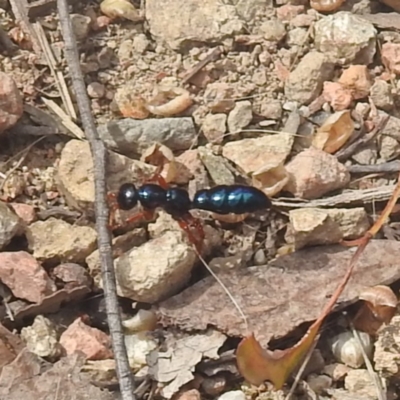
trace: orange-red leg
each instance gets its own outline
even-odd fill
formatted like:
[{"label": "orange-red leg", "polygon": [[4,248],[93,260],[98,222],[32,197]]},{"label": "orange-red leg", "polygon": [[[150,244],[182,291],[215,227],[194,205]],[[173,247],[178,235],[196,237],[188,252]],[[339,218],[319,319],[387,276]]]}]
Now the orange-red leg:
[{"label": "orange-red leg", "polygon": [[108,192],[110,193],[107,193],[107,201],[110,209],[109,218],[109,223],[108,221],[109,227],[112,231],[114,228],[113,229],[115,222],[115,215],[118,209],[119,209],[118,204],[116,198],[116,193],[112,192]]},{"label": "orange-red leg", "polygon": [[[205,236],[203,226],[201,223],[201,221],[195,218],[190,214],[188,214],[181,218],[177,218],[177,221],[182,229],[185,231],[188,236],[189,240],[196,248],[199,253],[201,252],[203,243]],[[195,234],[193,234],[194,232],[195,230]]]},{"label": "orange-red leg", "polygon": [[119,210],[118,204],[116,200],[116,193],[110,192],[107,195],[107,200],[109,204],[110,209],[109,222],[109,226],[112,231],[120,227],[142,219],[145,220],[152,220],[154,217],[155,210],[142,209],[142,210],[135,213],[124,220],[123,224],[116,224],[115,217],[117,210]]},{"label": "orange-red leg", "polygon": [[141,220],[150,221],[154,218],[155,210],[142,209],[142,210],[132,215],[125,219],[125,224],[129,224],[138,220]]},{"label": "orange-red leg", "polygon": [[145,181],[150,182],[154,182],[156,183],[164,189],[168,189],[169,185],[161,175],[162,167],[158,167],[156,171],[150,178]]}]

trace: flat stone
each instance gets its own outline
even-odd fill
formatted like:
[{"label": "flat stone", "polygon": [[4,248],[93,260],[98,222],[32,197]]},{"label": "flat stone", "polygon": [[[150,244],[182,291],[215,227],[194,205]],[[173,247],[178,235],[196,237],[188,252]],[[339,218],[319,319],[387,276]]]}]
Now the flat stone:
[{"label": "flat stone", "polygon": [[275,135],[265,135],[261,137],[252,139],[245,139],[227,143],[223,148],[223,156],[237,165],[247,174],[250,174],[265,166],[266,162],[278,165],[284,162],[290,153],[294,139],[294,135],[283,132]]},{"label": "flat stone", "polygon": [[[149,24],[151,34],[155,37],[157,41],[164,42],[173,50],[180,51],[190,47],[198,46],[198,43],[221,43],[225,38],[239,33],[243,30],[246,20],[251,20],[255,14],[265,9],[266,2],[259,0],[252,0],[235,2],[235,5],[224,3],[217,0],[204,0],[199,8],[197,0],[190,0],[183,2],[176,0],[150,0],[146,2],[146,19]],[[179,18],[175,17],[179,14]]]},{"label": "flat stone", "polygon": [[[101,138],[109,149],[116,150],[122,154],[132,156],[137,156],[142,154],[147,148],[156,143],[161,143],[174,151],[179,150],[186,150],[196,144],[197,138],[197,133],[192,118],[185,117],[179,118],[165,118],[138,120],[128,118],[111,121],[104,125],[98,127],[98,131]],[[156,7],[160,11],[160,5]]]},{"label": "flat stone", "polygon": [[87,256],[93,252],[96,247],[97,232],[92,228],[87,226],[82,226],[72,225],[62,220],[54,218],[50,218],[45,221],[38,221],[31,224],[27,233],[28,242],[30,248],[33,252],[34,257],[41,261],[56,262],[83,262]]}]

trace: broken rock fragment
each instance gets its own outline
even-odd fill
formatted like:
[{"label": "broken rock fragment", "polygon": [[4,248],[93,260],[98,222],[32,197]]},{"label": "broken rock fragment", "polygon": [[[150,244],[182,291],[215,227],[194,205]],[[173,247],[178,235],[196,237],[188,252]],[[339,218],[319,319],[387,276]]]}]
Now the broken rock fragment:
[{"label": "broken rock fragment", "polygon": [[400,377],[400,366],[398,360],[398,351],[400,344],[400,316],[394,316],[388,326],[382,328],[378,334],[378,338],[375,343],[374,362],[375,370],[381,374],[381,376],[389,378],[396,378]]},{"label": "broken rock fragment", "polygon": [[118,285],[118,291],[121,296],[130,298],[135,301],[154,303],[174,293],[181,288],[189,279],[196,257],[193,247],[187,243],[184,232],[177,230],[169,231],[160,236],[149,241],[143,245],[126,253],[115,261],[115,269]]},{"label": "broken rock fragment", "polygon": [[352,63],[357,63],[363,65],[369,65],[373,60],[376,50],[376,38],[377,32],[372,23],[350,12],[340,12],[321,18],[315,25],[314,31],[315,37],[315,46],[317,50],[323,53],[333,62],[342,65]]},{"label": "broken rock fragment", "polygon": [[27,235],[30,249],[33,251],[34,257],[41,261],[47,261],[52,262],[56,261],[71,262],[82,262],[87,256],[93,252],[96,247],[96,242],[97,236],[96,232],[93,228],[86,226],[81,226],[71,225],[62,220],[54,218],[50,218],[45,221],[38,221],[30,225],[29,230]]},{"label": "broken rock fragment", "polygon": [[20,203],[10,203],[10,206],[14,211],[18,217],[28,225],[34,221],[36,220],[36,214],[35,209],[32,205]]},{"label": "broken rock fragment", "polygon": [[[134,247],[139,246],[145,242],[147,238],[146,235],[146,231],[142,228],[137,228],[117,237],[113,238],[112,243],[112,253],[114,258],[116,258]],[[93,279],[96,286],[100,286],[101,276],[101,268],[99,254],[99,250],[97,249],[86,258],[86,262],[89,268],[90,274]]]},{"label": "broken rock fragment", "polygon": [[294,243],[296,250],[306,246],[338,243],[343,239],[351,240],[361,237],[369,228],[368,216],[363,208],[345,209],[332,209],[302,208],[289,211],[290,225],[285,239],[290,243]]},{"label": "broken rock fragment", "polygon": [[384,43],[382,46],[382,50],[381,54],[382,58],[382,61],[387,68],[390,70],[388,71],[395,73],[396,75],[400,75],[400,44],[396,43]]},{"label": "broken rock fragment", "polygon": [[26,252],[21,251],[19,252],[4,252],[0,253],[0,280],[11,290],[15,297],[35,303],[40,302],[46,296],[56,291],[55,283],[49,277],[46,272],[33,256]]},{"label": "broken rock fragment", "polygon": [[287,164],[286,169],[289,175],[289,181],[285,189],[297,197],[308,199],[315,199],[329,192],[346,186],[350,180],[350,175],[346,167],[337,160],[337,158],[321,150],[313,148],[309,148],[298,154]]},{"label": "broken rock fragment", "polygon": [[60,343],[64,348],[67,354],[70,355],[76,352],[82,352],[88,360],[98,360],[112,358],[111,343],[108,335],[98,329],[88,326],[79,317],[64,331],[60,338]]},{"label": "broken rock fragment", "polygon": [[29,351],[41,357],[53,359],[61,354],[61,347],[57,339],[57,332],[51,321],[39,314],[35,319],[32,325],[21,329],[21,337],[25,342]]},{"label": "broken rock fragment", "polygon": [[125,155],[141,155],[143,151],[155,143],[163,144],[173,151],[189,149],[192,145],[196,144],[197,133],[192,118],[186,117],[180,118],[171,118],[153,119],[137,120],[128,118],[119,120],[112,121],[98,128],[99,134],[101,138],[109,149],[117,151]]},{"label": "broken rock fragment", "polygon": [[235,104],[234,109],[229,113],[227,121],[228,126],[230,134],[236,134],[240,133],[242,129],[249,125],[252,120],[252,105],[250,101],[240,101]]},{"label": "broken rock fragment", "polygon": [[[243,29],[245,21],[241,19],[235,6],[229,5],[216,0],[205,0],[200,8],[197,0],[190,0],[183,2],[179,0],[151,0],[146,2],[146,18],[149,24],[151,34],[159,41],[164,42],[173,50],[182,50],[188,46],[192,47],[200,42],[212,43],[221,42],[225,37],[237,34]],[[250,4],[256,3],[258,0],[250,0]],[[175,17],[179,14],[179,18]]]},{"label": "broken rock fragment", "polygon": [[[93,166],[92,158],[90,148],[87,142],[76,140],[70,140],[64,147],[62,151],[57,173],[57,184],[59,191],[63,194],[68,205],[73,208],[81,210],[87,210],[93,208],[94,198],[94,189]],[[136,160],[132,160],[119,154],[109,152],[108,156],[107,175],[107,186],[112,190],[116,190],[123,183],[128,181],[141,182],[154,173],[156,167]]]},{"label": "broken rock fragment", "polygon": [[226,130],[226,126],[227,118],[226,114],[221,113],[215,114],[207,114],[202,125],[202,131],[207,140],[211,143],[218,144],[222,143]]},{"label": "broken rock fragment", "polygon": [[13,79],[5,73],[0,71],[0,135],[7,129],[11,127],[16,124],[16,123],[22,115],[23,111],[23,102],[22,97]]},{"label": "broken rock fragment", "polygon": [[302,104],[308,104],[319,96],[322,90],[323,84],[325,81],[329,81],[332,77],[334,65],[324,54],[315,51],[311,51],[303,57],[298,65],[290,74],[285,84],[285,95],[288,100],[296,101]]},{"label": "broken rock fragment", "polygon": [[278,165],[284,162],[290,153],[294,139],[294,135],[285,132],[274,135],[267,135],[253,139],[245,139],[227,143],[223,148],[223,156],[241,168],[244,173],[250,174],[264,167],[266,160],[273,164]]},{"label": "broken rock fragment", "polygon": [[21,221],[17,215],[11,211],[8,207],[4,202],[0,202],[0,249],[4,248],[11,240],[14,236],[18,234],[22,229]]}]

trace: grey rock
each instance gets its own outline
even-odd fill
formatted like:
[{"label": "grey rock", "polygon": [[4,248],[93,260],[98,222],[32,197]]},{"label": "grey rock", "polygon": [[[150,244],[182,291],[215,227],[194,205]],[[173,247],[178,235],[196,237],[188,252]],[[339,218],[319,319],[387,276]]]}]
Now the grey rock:
[{"label": "grey rock", "polygon": [[227,121],[229,130],[229,133],[233,134],[240,133],[240,131],[248,125],[249,125],[252,119],[252,105],[250,101],[241,101],[236,103],[234,109],[229,113]]},{"label": "grey rock", "polygon": [[23,230],[22,223],[20,219],[15,213],[11,211],[5,203],[0,202],[0,249],[4,248],[11,240],[13,237]]},{"label": "grey rock", "polygon": [[391,87],[389,83],[381,79],[377,79],[370,89],[370,95],[372,100],[376,107],[385,111],[389,111],[393,109],[394,103],[393,94],[392,96]]},{"label": "grey rock", "polygon": [[301,104],[308,104],[316,98],[321,92],[324,82],[330,80],[332,76],[334,66],[324,54],[314,51],[312,51],[304,56],[298,65],[290,74],[285,86],[285,94],[288,100],[292,100],[297,101]]},{"label": "grey rock", "polygon": [[109,149],[116,150],[125,155],[139,155],[151,145],[157,142],[165,145],[172,150],[186,150],[196,143],[196,130],[192,118],[188,117],[180,118],[146,119],[146,120],[123,119],[110,122],[98,128],[100,137]]},{"label": "grey rock", "polygon": [[339,12],[321,19],[315,24],[314,35],[315,33],[315,46],[317,50],[327,55],[332,62],[342,65],[349,63],[368,65],[372,62],[376,51],[376,39],[377,31],[371,23],[360,17],[349,12]]},{"label": "grey rock", "polygon": [[183,2],[179,0],[148,0],[146,3],[146,18],[149,24],[151,34],[159,41],[164,42],[173,50],[183,50],[188,47],[193,47],[200,43],[221,43],[225,38],[239,33],[243,30],[246,20],[250,20],[254,18],[255,14],[265,9],[266,5],[264,1],[258,0],[241,0],[234,5],[229,4],[216,0],[203,0],[200,7],[197,0],[188,0]]}]

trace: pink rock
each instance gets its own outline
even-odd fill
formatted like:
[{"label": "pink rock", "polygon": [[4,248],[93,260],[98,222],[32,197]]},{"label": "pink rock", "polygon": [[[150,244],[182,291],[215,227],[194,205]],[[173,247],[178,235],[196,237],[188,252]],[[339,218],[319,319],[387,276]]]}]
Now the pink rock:
[{"label": "pink rock", "polygon": [[23,102],[22,97],[13,79],[6,74],[0,71],[0,134],[7,129],[13,126],[18,120],[22,116],[23,110]]},{"label": "pink rock", "polygon": [[353,100],[352,91],[341,84],[337,82],[331,82],[327,81],[329,82],[324,82],[323,95],[324,99],[330,104],[335,111],[340,111],[345,110],[349,108]]},{"label": "pink rock", "polygon": [[297,197],[308,199],[315,199],[331,191],[344,187],[350,180],[350,175],[346,167],[338,161],[336,157],[325,152],[314,148],[309,148],[296,155],[286,166],[286,170],[289,175],[289,182],[286,186],[285,189]]},{"label": "pink rock", "polygon": [[60,343],[65,349],[68,355],[78,352],[82,352],[86,356],[88,360],[97,360],[108,359],[113,357],[110,340],[106,334],[98,329],[88,326],[79,317],[64,331],[60,338]]},{"label": "pink rock", "polygon": [[29,225],[31,223],[36,220],[36,213],[34,207],[30,205],[21,203],[10,203],[10,205],[14,211],[17,215],[19,217],[27,224]]},{"label": "pink rock", "polygon": [[364,98],[368,96],[372,85],[371,77],[367,66],[363,65],[352,65],[345,69],[338,81],[338,82],[351,91],[353,99],[360,99]]},{"label": "pink rock", "polygon": [[397,75],[400,75],[400,43],[383,43],[381,51],[382,62],[389,70]]},{"label": "pink rock", "polygon": [[49,277],[46,272],[33,256],[26,252],[22,251],[18,252],[4,252],[0,253],[0,279],[12,292],[18,298],[23,299],[35,303],[39,302],[46,296],[56,291],[55,283]]},{"label": "pink rock", "polygon": [[276,9],[278,10],[277,11],[277,18],[281,20],[282,21],[286,21],[286,22],[290,21],[295,17],[300,14],[304,13],[305,9],[306,8],[302,5],[296,5],[286,4]]}]

